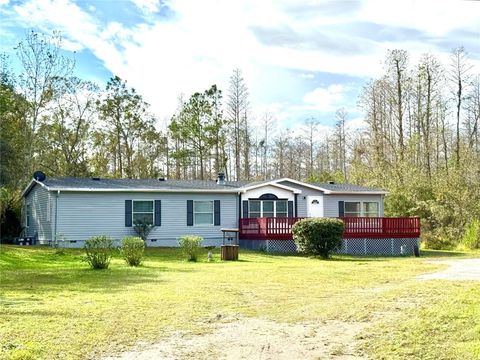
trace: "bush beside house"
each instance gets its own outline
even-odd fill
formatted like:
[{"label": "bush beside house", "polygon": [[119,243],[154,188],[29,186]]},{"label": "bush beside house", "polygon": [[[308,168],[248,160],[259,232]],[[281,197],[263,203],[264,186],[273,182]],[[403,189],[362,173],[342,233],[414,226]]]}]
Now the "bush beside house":
[{"label": "bush beside house", "polygon": [[122,242],[122,246],[120,250],[121,255],[129,266],[140,266],[144,253],[145,248],[145,244],[143,239],[139,237],[130,236],[124,238]]},{"label": "bush beside house", "polygon": [[198,253],[200,250],[203,240],[202,236],[190,235],[181,237],[178,241],[183,255],[187,258],[188,261],[196,261]]},{"label": "bush beside house", "polygon": [[331,253],[337,250],[341,247],[344,228],[344,224],[342,220],[331,218],[309,218],[298,221],[292,228],[293,238],[297,246],[298,251],[308,255],[319,256],[325,259],[329,257]]},{"label": "bush beside house", "polygon": [[114,241],[110,238],[104,235],[95,236],[85,241],[85,244],[84,248],[86,253],[85,261],[94,269],[108,269],[114,250]]}]

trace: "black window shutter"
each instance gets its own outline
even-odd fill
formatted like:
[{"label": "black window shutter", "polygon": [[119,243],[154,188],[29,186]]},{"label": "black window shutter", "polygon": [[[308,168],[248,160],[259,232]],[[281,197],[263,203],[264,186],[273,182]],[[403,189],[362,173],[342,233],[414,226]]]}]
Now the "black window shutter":
[{"label": "black window shutter", "polygon": [[187,226],[193,226],[193,200],[187,200]]},{"label": "black window shutter", "polygon": [[155,226],[161,226],[161,200],[156,200],[154,201],[155,205],[154,223]]},{"label": "black window shutter", "polygon": [[338,209],[339,217],[344,217],[344,201],[339,201],[338,204]]},{"label": "black window shutter", "polygon": [[245,218],[248,218],[248,200],[244,200],[243,203],[243,216],[241,217]]},{"label": "black window shutter", "polygon": [[132,227],[132,200],[125,200],[125,227]]},{"label": "black window shutter", "polygon": [[288,217],[293,217],[293,201],[288,201]]},{"label": "black window shutter", "polygon": [[220,200],[214,200],[214,224],[215,226],[219,226],[221,224],[220,205]]}]

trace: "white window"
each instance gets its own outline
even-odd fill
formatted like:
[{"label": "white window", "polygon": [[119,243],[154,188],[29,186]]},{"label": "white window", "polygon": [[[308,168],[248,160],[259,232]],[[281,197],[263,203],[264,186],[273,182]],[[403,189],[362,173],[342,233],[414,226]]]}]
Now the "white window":
[{"label": "white window", "polygon": [[154,200],[133,200],[132,217],[132,225],[139,224],[148,224],[153,225],[154,217]]},{"label": "white window", "polygon": [[258,200],[250,200],[249,203],[249,216],[250,218],[254,218],[261,217],[262,212],[261,211],[261,205],[262,201]]},{"label": "white window", "polygon": [[363,202],[363,216],[368,217],[378,217],[379,215],[379,203],[377,202]]},{"label": "white window", "polygon": [[361,203],[359,202],[345,202],[344,205],[344,216],[347,217],[360,217],[361,215]]},{"label": "white window", "polygon": [[275,217],[287,217],[288,215],[287,201],[276,201],[275,204]]},{"label": "white window", "polygon": [[288,213],[287,200],[249,200],[249,218],[266,217],[287,217]]},{"label": "white window", "polygon": [[30,227],[31,225],[31,206],[30,204],[26,204],[26,220],[25,225],[26,227]]},{"label": "white window", "polygon": [[379,217],[379,202],[344,202],[344,217]]},{"label": "white window", "polygon": [[194,225],[214,225],[214,201],[194,201]]}]

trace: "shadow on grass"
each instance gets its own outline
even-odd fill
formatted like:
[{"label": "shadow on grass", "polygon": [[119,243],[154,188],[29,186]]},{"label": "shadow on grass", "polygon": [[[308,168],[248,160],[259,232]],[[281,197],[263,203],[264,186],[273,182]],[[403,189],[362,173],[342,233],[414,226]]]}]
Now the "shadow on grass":
[{"label": "shadow on grass", "polygon": [[[95,292],[111,292],[124,291],[128,288],[146,284],[160,284],[166,282],[165,278],[161,276],[167,268],[161,268],[157,267],[154,269],[143,268],[132,269],[126,268],[118,269],[96,270],[85,268],[78,268],[68,269],[64,268],[59,271],[46,271],[38,272],[27,270],[19,272],[10,271],[2,274],[2,291],[7,292],[11,291],[14,292],[21,291],[37,295],[68,291]],[[189,272],[194,270],[174,269],[167,269],[180,272]]]},{"label": "shadow on grass", "polygon": [[380,256],[382,257],[363,256],[359,255],[354,257],[350,256],[335,255],[325,261],[334,262],[377,262],[390,260],[399,257],[390,257]]},{"label": "shadow on grass", "polygon": [[454,251],[436,250],[423,249],[420,253],[420,257],[430,258],[449,257],[470,257],[479,256],[480,254],[476,253],[472,253],[459,251]]}]

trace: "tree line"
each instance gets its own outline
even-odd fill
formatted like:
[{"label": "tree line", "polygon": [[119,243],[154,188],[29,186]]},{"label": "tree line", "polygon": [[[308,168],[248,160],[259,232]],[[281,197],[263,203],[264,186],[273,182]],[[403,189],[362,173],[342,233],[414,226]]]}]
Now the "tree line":
[{"label": "tree line", "polygon": [[359,96],[358,107],[364,115],[365,125],[362,129],[350,129],[348,109],[342,108],[335,113],[335,125],[329,132],[312,116],[294,131],[276,128],[274,115],[268,113],[254,117],[250,103],[248,87],[240,69],[233,70],[225,93],[215,85],[186,97],[180,95],[177,108],[166,129],[160,129],[156,118],[141,95],[118,76],[111,77],[103,90],[96,84],[75,76],[75,61],[61,50],[61,37],[57,34],[47,36],[32,32],[17,45],[16,52],[22,70],[19,74],[12,72],[7,55],[0,56],[0,127],[2,219],[2,234],[19,218],[20,190],[28,183],[34,170],[41,169],[49,176],[94,176],[124,178],[215,179],[218,172],[224,172],[228,180],[258,180],[286,177],[313,182],[333,180],[382,187],[391,192],[386,201],[387,215],[421,216],[424,222],[424,239],[432,246],[454,246],[462,236],[465,226],[480,216],[480,141],[479,132],[480,100],[480,76],[462,47],[453,50],[448,63],[443,63],[433,55],[425,54],[417,63],[411,63],[408,52],[401,50],[388,51],[385,58],[383,75],[366,83]]}]

